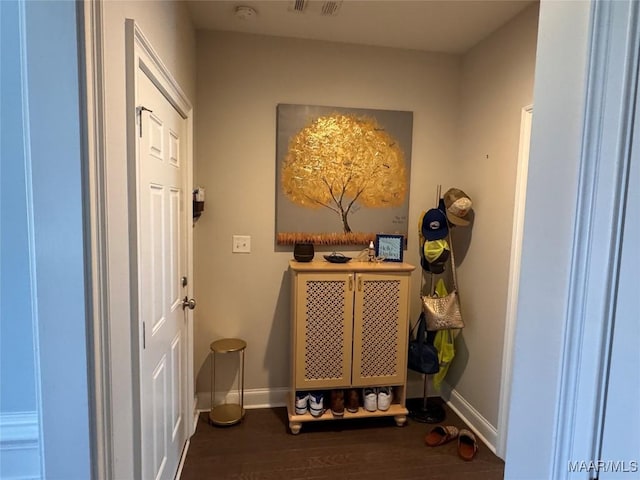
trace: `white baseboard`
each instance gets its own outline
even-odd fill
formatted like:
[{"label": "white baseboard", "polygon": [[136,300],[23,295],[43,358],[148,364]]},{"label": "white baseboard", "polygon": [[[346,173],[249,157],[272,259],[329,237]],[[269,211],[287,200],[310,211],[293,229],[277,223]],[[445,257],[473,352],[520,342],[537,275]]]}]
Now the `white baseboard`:
[{"label": "white baseboard", "polygon": [[[451,388],[445,381],[441,386],[440,390],[435,390],[430,382],[427,388],[428,397],[440,396],[447,404],[469,427],[480,440],[495,454],[498,436],[496,428],[488,421],[461,395],[456,390]],[[407,384],[407,398],[419,398],[423,396],[424,388],[423,379],[409,381]]]},{"label": "white baseboard", "polygon": [[41,478],[40,465],[39,425],[37,411],[25,412],[0,413],[0,456],[2,460],[0,467],[0,477],[4,480],[33,480]]},{"label": "white baseboard", "polygon": [[495,454],[497,442],[497,429],[485,418],[461,395],[456,390],[451,388],[446,382],[443,382],[441,390],[442,398],[446,401],[448,406],[465,422],[479,439]]},{"label": "white baseboard", "polygon": [[[244,391],[244,407],[247,409],[281,407],[286,405],[287,394],[289,393],[289,389],[284,387],[269,389],[252,389]],[[215,404],[228,403],[239,403],[239,392],[235,390],[227,393],[216,393]],[[211,392],[197,392],[197,409],[200,411],[206,411],[210,410],[211,402]]]},{"label": "white baseboard", "polygon": [[198,394],[195,394],[194,397],[192,405],[193,405],[193,411],[192,428],[190,434],[192,436],[195,432],[197,427],[199,414],[201,409],[199,408],[198,401]]},{"label": "white baseboard", "polygon": [[[287,397],[289,390],[286,386],[272,389],[266,388],[245,390],[244,397],[244,405],[246,409],[281,407],[286,405]],[[198,392],[196,395],[196,412],[209,411],[211,402],[211,392]],[[423,393],[423,381],[419,379],[407,382],[407,389],[406,398],[413,398],[422,397]],[[217,393],[215,400],[216,404],[223,403],[238,403],[239,395],[238,391],[236,390],[226,393]],[[434,393],[433,387],[429,386],[429,396],[439,395],[439,392]]]},{"label": "white baseboard", "polygon": [[[269,408],[286,406],[287,396],[290,390],[285,387],[278,387],[280,388],[268,389],[269,388],[245,390],[244,395],[244,405],[246,409]],[[422,397],[424,384],[422,380],[407,382],[407,387],[406,398]],[[235,390],[227,393],[216,393],[215,404],[226,403],[239,403],[239,392]],[[197,392],[197,412],[210,410],[211,392]],[[429,396],[439,395],[438,391],[435,394],[433,388],[429,386]]]}]

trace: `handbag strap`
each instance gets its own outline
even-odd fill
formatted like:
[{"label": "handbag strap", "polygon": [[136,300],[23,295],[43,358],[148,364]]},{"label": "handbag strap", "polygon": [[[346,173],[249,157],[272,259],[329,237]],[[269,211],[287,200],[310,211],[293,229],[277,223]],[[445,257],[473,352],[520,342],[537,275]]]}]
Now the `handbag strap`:
[{"label": "handbag strap", "polygon": [[423,344],[425,340],[425,335],[427,331],[426,328],[426,320],[424,312],[421,312],[418,322],[412,327],[410,334],[411,337],[417,326],[417,334],[415,338],[419,342],[419,347],[421,350]]},{"label": "handbag strap", "polygon": [[426,321],[424,317],[424,313],[422,311],[421,313],[418,320],[412,327],[410,331],[410,334],[412,337],[417,328],[418,330],[418,336],[420,333],[420,327],[425,324],[425,331],[426,329]]}]

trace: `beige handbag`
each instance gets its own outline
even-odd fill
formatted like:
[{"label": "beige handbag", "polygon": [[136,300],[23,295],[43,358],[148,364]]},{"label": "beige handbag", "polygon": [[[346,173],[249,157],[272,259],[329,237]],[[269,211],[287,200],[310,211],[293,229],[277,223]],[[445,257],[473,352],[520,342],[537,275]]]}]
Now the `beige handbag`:
[{"label": "beige handbag", "polygon": [[427,330],[430,331],[450,329],[460,329],[465,326],[462,317],[458,292],[456,271],[453,248],[450,231],[449,232],[449,241],[450,255],[453,283],[453,291],[440,298],[433,290],[433,273],[431,276],[431,294],[422,296],[423,311],[426,318]]}]

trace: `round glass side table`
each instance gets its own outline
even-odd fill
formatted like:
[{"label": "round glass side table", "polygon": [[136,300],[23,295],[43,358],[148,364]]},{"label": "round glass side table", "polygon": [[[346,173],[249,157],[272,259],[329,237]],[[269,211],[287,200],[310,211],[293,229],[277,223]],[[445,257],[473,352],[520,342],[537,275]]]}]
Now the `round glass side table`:
[{"label": "round glass side table", "polygon": [[[229,426],[240,422],[244,416],[245,412],[244,407],[244,370],[246,342],[244,340],[235,338],[226,338],[215,341],[210,344],[211,356],[211,409],[209,415],[209,420],[212,424],[220,426]],[[216,387],[215,386],[215,360],[216,354],[224,354],[237,352],[240,354],[239,385],[239,403],[227,403],[214,405]]]}]

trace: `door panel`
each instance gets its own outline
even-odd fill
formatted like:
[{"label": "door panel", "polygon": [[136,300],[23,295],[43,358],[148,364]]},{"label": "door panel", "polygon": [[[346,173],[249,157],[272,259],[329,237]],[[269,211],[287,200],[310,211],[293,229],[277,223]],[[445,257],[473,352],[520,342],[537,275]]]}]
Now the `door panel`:
[{"label": "door panel", "polygon": [[152,429],[154,434],[152,439],[153,449],[153,468],[151,471],[155,479],[160,478],[164,468],[167,459],[166,424],[166,404],[166,394],[167,390],[166,385],[166,366],[165,357],[162,356],[152,375],[152,383],[151,400],[153,420]]},{"label": "door panel", "polygon": [[181,251],[182,246],[180,241],[182,236],[182,225],[180,212],[181,196],[180,191],[172,188],[169,194],[169,222],[170,226],[169,233],[169,237],[170,243],[168,253],[171,257],[168,263],[170,268],[169,277],[169,284],[171,304],[172,311],[181,306],[181,295],[182,289],[180,273],[185,268],[181,263],[181,255],[176,254]]},{"label": "door panel", "polygon": [[350,377],[353,299],[353,278],[351,274],[337,273],[316,275],[310,274],[300,274],[297,278],[299,292],[297,296],[296,351],[296,388],[314,388],[345,387],[350,384]]},{"label": "door panel", "polygon": [[177,435],[179,434],[183,416],[182,411],[182,404],[181,385],[183,364],[182,359],[183,349],[181,332],[178,332],[171,345],[171,413],[172,437],[172,441],[175,441]]},{"label": "door panel", "polygon": [[150,288],[149,293],[151,297],[152,307],[151,319],[152,335],[156,334],[158,330],[164,322],[165,314],[162,303],[164,295],[163,289],[164,283],[164,266],[162,260],[164,248],[164,224],[163,199],[164,195],[162,187],[157,185],[149,185],[149,215],[148,236],[150,244],[150,261],[148,265],[147,271],[150,275]]},{"label": "door panel", "polygon": [[406,359],[404,353],[407,340],[407,328],[408,278],[395,275],[363,274],[359,273],[356,277],[356,282],[353,342],[353,361],[352,384],[358,386],[394,384],[404,383],[406,375]]}]

